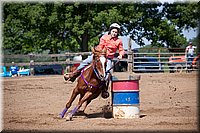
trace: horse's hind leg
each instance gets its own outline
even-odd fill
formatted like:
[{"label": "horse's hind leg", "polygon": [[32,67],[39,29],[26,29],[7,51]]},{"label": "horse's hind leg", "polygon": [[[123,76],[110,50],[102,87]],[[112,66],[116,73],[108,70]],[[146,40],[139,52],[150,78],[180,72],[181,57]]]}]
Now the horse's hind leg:
[{"label": "horse's hind leg", "polygon": [[69,101],[67,102],[66,107],[63,111],[63,113],[62,111],[59,115],[62,119],[69,108],[70,108],[72,103],[78,94],[79,94],[77,86],[73,91],[71,97]]}]

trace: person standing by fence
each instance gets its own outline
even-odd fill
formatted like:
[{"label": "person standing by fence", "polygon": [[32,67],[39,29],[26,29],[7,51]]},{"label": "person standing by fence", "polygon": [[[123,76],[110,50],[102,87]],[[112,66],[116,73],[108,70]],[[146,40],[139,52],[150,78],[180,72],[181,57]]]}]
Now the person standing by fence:
[{"label": "person standing by fence", "polygon": [[[106,48],[107,50],[107,55],[106,53],[107,58],[107,62],[106,71],[110,69],[112,66],[112,60],[114,57],[114,55],[118,49],[119,53],[119,56],[116,58],[121,59],[124,55],[124,51],[122,41],[119,37],[118,39],[118,37],[120,33],[120,25],[116,23],[114,23],[110,25],[108,34],[103,35],[100,39],[100,43],[99,44],[96,48],[96,49],[103,50],[103,48]],[[78,66],[76,70],[71,73],[67,74],[64,75],[64,79],[67,81],[69,81],[74,82],[77,77],[81,74],[81,70],[86,66],[92,62],[93,56],[94,55],[90,55]],[[103,92],[106,96],[108,92],[106,91],[108,86],[109,85],[103,87]],[[106,77],[107,78],[109,78],[109,74],[110,76],[109,72]]]},{"label": "person standing by fence", "polygon": [[193,46],[191,41],[190,43],[189,41],[189,45],[186,47],[185,52],[185,56],[188,62],[188,64],[191,64],[193,60],[194,54],[194,52],[196,48],[196,46]]}]

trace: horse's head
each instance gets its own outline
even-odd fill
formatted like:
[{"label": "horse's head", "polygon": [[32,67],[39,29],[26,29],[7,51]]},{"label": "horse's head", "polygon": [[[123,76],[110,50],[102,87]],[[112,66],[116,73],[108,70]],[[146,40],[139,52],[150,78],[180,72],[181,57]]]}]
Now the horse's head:
[{"label": "horse's head", "polygon": [[93,59],[93,68],[95,72],[97,77],[102,81],[106,80],[105,79],[106,73],[106,51],[105,47],[103,50],[100,50],[96,48],[92,48],[93,56],[94,54]]}]

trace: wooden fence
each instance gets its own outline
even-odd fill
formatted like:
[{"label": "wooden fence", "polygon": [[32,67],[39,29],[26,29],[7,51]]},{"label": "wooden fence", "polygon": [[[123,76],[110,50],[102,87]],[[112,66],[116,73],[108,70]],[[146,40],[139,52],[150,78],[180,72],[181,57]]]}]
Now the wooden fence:
[{"label": "wooden fence", "polygon": [[[19,55],[3,55],[3,57],[1,56],[2,61],[1,66],[6,66],[8,67],[12,65],[12,62],[16,62],[14,63],[19,66],[24,66],[29,67],[33,65],[46,65],[59,64],[64,66],[68,66],[74,64],[82,62],[80,61],[73,61],[73,57],[76,56],[81,55],[84,57],[86,57],[92,53],[90,52],[86,52],[72,53],[68,52],[64,54],[39,54]],[[161,52],[161,50],[158,50],[158,51],[150,53],[148,52],[149,53],[141,52],[143,53],[131,51],[126,51],[127,58],[122,59],[121,61],[127,62],[128,66],[127,67],[127,71],[131,72],[134,71],[134,64],[138,62],[134,62],[135,59],[144,58],[154,57],[155,58],[159,61],[162,66],[162,68],[164,71],[168,71],[170,70],[169,65],[169,57],[174,56],[185,56],[185,53],[183,52]],[[183,64],[183,67],[187,69],[187,60],[185,63],[185,67]],[[148,62],[144,62],[142,63],[146,63]],[[113,59],[116,60],[116,58]]]}]

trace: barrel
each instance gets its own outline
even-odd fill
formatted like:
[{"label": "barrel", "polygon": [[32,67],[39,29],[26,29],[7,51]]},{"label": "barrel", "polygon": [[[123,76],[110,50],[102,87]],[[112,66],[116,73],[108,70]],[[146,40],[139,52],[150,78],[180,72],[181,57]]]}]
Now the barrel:
[{"label": "barrel", "polygon": [[113,117],[116,118],[123,118],[128,119],[135,118],[139,118],[140,114],[140,107],[139,84],[140,76],[131,76],[131,78],[130,79],[130,75],[126,78],[121,79],[119,78],[114,76],[113,75],[111,84],[112,100],[112,105]]}]

